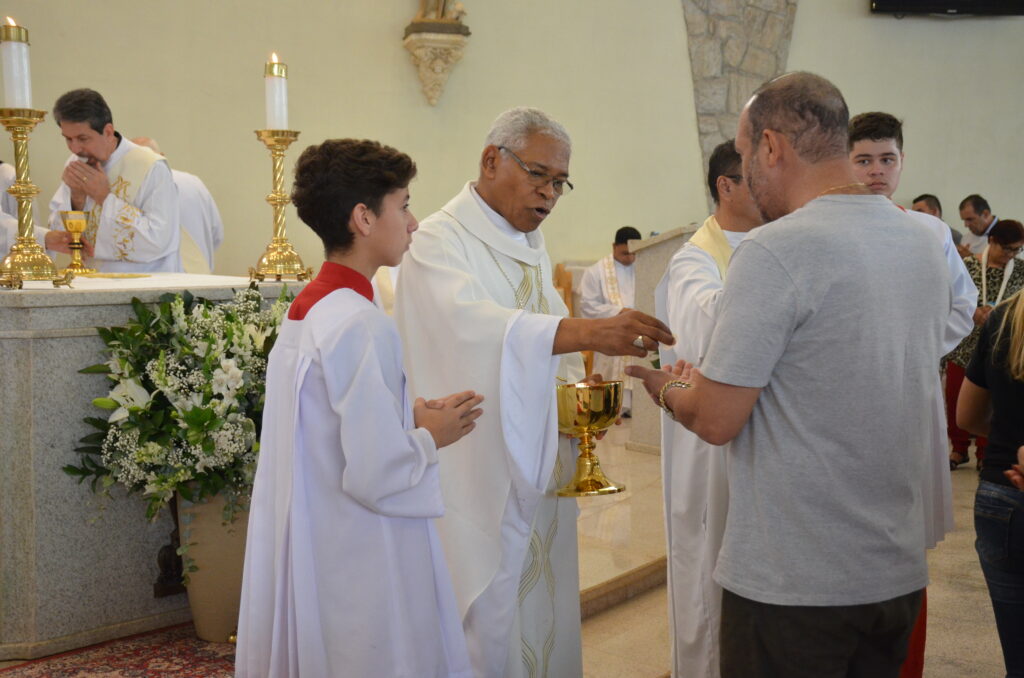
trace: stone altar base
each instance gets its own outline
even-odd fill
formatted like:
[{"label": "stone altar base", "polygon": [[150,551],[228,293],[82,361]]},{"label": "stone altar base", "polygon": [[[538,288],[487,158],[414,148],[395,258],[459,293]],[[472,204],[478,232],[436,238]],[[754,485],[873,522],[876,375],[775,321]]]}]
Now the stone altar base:
[{"label": "stone altar base", "polygon": [[[81,420],[86,416],[104,416],[90,401],[109,392],[108,380],[102,375],[78,375],[78,369],[100,362],[102,344],[94,327],[120,325],[132,316],[131,297],[150,303],[166,292],[192,291],[195,295],[223,301],[248,284],[247,278],[177,274],[154,274],[148,277],[128,280],[76,279],[72,289],[39,289],[0,290],[0,660],[34,658],[189,620],[188,598],[183,594],[154,599],[153,586],[158,574],[157,551],[168,542],[173,523],[166,511],[153,524],[146,521],[144,501],[115,488],[112,500],[101,499],[60,469],[77,461],[78,440],[92,430]],[[283,283],[265,283],[260,286],[267,298],[276,298]],[[286,283],[297,292],[305,283]]]}]

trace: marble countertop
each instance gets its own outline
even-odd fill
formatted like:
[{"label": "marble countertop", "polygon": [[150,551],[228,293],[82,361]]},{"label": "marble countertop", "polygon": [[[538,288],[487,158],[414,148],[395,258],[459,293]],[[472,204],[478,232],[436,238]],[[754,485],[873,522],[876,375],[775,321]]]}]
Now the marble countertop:
[{"label": "marble countertop", "polygon": [[[233,291],[249,286],[249,277],[174,273],[151,273],[141,277],[124,278],[76,277],[69,287],[54,288],[48,281],[27,281],[21,290],[0,288],[0,308],[31,308],[92,305],[118,303],[136,297],[145,302],[154,302],[165,292],[179,292],[185,290],[213,299],[226,299],[233,295]],[[277,296],[283,284],[298,292],[307,282],[285,281],[267,281],[258,283],[266,296]]]}]

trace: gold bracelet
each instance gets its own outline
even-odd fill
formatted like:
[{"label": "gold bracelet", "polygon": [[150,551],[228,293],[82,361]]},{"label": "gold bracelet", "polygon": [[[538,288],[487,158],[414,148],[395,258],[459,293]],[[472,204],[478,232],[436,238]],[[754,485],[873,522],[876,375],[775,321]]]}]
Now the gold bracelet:
[{"label": "gold bracelet", "polygon": [[687,389],[692,387],[692,383],[679,380],[670,380],[663,385],[660,390],[658,396],[658,403],[668,414],[675,421],[675,416],[673,411],[666,403],[665,398],[667,391],[673,388]]}]

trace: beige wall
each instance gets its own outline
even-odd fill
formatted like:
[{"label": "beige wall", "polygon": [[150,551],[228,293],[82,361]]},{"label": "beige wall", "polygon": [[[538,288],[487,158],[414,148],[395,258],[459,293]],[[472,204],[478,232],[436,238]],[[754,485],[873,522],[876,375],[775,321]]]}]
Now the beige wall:
[{"label": "beige wall", "polygon": [[906,205],[921,192],[935,193],[943,203],[945,221],[962,229],[956,205],[973,191],[985,195],[999,216],[1024,219],[1024,196],[1020,158],[1024,131],[1024,80],[1021,76],[1024,53],[1024,17],[958,18],[910,17],[898,20],[890,16],[869,14],[867,0],[804,0],[797,11],[788,68],[817,72],[833,80],[843,91],[853,114],[876,109],[891,112],[904,120],[906,164],[896,199]]},{"label": "beige wall", "polygon": [[[254,264],[271,236],[271,209],[263,200],[270,187],[270,156],[252,133],[264,124],[262,64],[275,49],[289,66],[290,121],[303,134],[287,158],[288,175],[301,147],[333,136],[373,137],[410,153],[419,165],[420,175],[412,187],[414,212],[422,218],[438,208],[475,174],[483,137],[491,121],[503,108],[523,104],[544,108],[566,125],[576,142],[571,171],[578,190],[564,200],[543,227],[553,259],[595,258],[607,252],[616,227],[629,222],[644,231],[665,230],[702,217],[705,207],[682,10],[679,0],[651,0],[628,4],[573,0],[464,0],[472,35],[464,60],[456,66],[437,108],[427,105],[409,57],[401,44],[403,30],[418,8],[416,0],[358,0],[271,2],[264,0],[144,0],[10,0],[4,9],[30,30],[35,106],[47,110],[63,91],[87,85],[101,91],[111,105],[117,129],[130,136],[157,137],[172,166],[200,175],[214,194],[226,223],[226,240],[217,256],[217,272],[237,274]],[[44,206],[55,189],[67,153],[51,115],[32,137],[32,174]],[[289,234],[309,266],[322,259],[318,241],[288,209]],[[10,146],[0,145],[0,157],[10,157]]]}]

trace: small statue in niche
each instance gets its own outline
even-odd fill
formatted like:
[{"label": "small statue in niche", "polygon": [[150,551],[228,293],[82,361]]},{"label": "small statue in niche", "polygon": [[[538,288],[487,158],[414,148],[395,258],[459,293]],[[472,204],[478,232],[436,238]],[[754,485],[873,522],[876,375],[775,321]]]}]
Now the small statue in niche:
[{"label": "small statue in niche", "polygon": [[419,0],[419,10],[405,30],[405,37],[415,33],[437,33],[470,35],[469,27],[462,23],[462,19],[467,13],[462,2],[451,0]]},{"label": "small statue in niche", "polygon": [[443,17],[447,0],[420,0],[420,10],[414,18],[414,22],[424,22],[437,21]]},{"label": "small statue in niche", "polygon": [[420,8],[413,20],[414,23],[432,23],[436,22],[453,23],[461,23],[461,18],[466,15],[465,8],[461,2],[450,2],[450,0],[420,0]]}]

